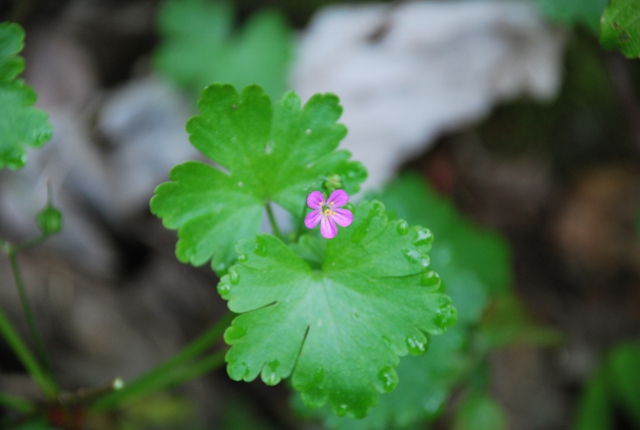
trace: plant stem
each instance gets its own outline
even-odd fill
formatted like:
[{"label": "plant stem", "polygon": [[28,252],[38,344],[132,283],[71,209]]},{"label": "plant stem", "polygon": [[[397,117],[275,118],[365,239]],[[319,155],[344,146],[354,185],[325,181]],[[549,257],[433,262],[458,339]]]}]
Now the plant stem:
[{"label": "plant stem", "polygon": [[214,369],[224,363],[224,352],[219,352],[195,363],[191,362],[195,357],[201,354],[215,342],[229,325],[235,314],[228,313],[211,328],[176,355],[165,362],[159,365],[121,389],[110,393],[92,403],[91,408],[97,411],[109,410],[125,402],[181,383]]},{"label": "plant stem", "polygon": [[8,254],[13,274],[23,310],[28,326],[36,348],[37,354],[53,382],[53,376],[52,367],[45,350],[44,345],[35,324],[35,320],[27,297],[23,279],[17,259],[17,252],[20,248],[17,246],[10,247],[10,249]]},{"label": "plant stem", "polygon": [[45,371],[40,366],[21,339],[20,336],[1,310],[0,311],[0,331],[5,339],[20,361],[34,380],[38,385],[47,398],[52,399],[56,397],[58,391],[55,383]]},{"label": "plant stem", "polygon": [[266,208],[269,219],[274,235],[281,239],[283,238],[276,222],[271,205],[271,203],[266,203]]},{"label": "plant stem", "polygon": [[33,412],[35,408],[33,404],[27,400],[9,395],[4,393],[0,393],[0,404],[8,408],[15,410],[24,414]]}]

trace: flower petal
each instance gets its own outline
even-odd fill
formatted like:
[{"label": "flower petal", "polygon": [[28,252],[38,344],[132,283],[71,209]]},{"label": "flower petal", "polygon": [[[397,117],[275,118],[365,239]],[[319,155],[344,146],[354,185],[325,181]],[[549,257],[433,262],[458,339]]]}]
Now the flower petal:
[{"label": "flower petal", "polygon": [[352,223],[353,219],[353,215],[351,211],[344,209],[337,208],[332,210],[336,213],[331,217],[336,223],[342,227],[348,227]]},{"label": "flower petal", "polygon": [[316,228],[315,227],[321,219],[322,217],[322,213],[321,209],[315,209],[306,216],[305,221],[305,226],[310,229]]},{"label": "flower petal", "polygon": [[328,200],[328,203],[334,207],[339,207],[343,206],[348,203],[349,195],[343,190],[338,189],[340,190],[335,190],[330,196]]},{"label": "flower petal", "polygon": [[322,236],[328,239],[334,238],[337,234],[338,230],[336,225],[334,221],[331,217],[322,217],[320,231]]},{"label": "flower petal", "polygon": [[321,208],[325,201],[324,195],[319,191],[312,191],[307,198],[307,203],[310,208],[314,209]]}]

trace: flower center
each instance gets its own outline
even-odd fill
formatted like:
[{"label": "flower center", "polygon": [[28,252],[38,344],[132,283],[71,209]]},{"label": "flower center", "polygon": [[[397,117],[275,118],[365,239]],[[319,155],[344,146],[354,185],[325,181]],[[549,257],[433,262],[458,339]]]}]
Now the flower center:
[{"label": "flower center", "polygon": [[322,205],[322,211],[325,217],[328,217],[334,215],[335,213],[331,208],[331,207],[325,204],[326,205]]}]

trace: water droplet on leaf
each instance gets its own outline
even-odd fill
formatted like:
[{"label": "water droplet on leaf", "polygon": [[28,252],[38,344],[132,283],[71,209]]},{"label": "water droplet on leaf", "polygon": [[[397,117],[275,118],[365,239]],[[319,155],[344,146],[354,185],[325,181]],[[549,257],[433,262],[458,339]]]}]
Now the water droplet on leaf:
[{"label": "water droplet on leaf", "polygon": [[243,187],[244,185],[245,184],[241,181],[240,180],[237,184],[238,187]]},{"label": "water droplet on leaf", "polygon": [[307,135],[311,134],[312,132],[312,130],[310,129],[306,129],[305,132]]},{"label": "water droplet on leaf", "polygon": [[339,417],[345,416],[348,410],[348,405],[344,403],[339,405],[337,410],[336,411],[336,415],[341,416]]},{"label": "water droplet on leaf", "polygon": [[245,254],[239,254],[237,260],[239,261],[237,262],[243,263],[247,261],[247,255]]},{"label": "water droplet on leaf", "polygon": [[277,369],[280,363],[276,360],[268,363],[263,367],[261,374],[261,378],[265,384],[270,386],[277,385],[281,381],[281,377],[277,373]]},{"label": "water droplet on leaf", "polygon": [[423,254],[418,251],[414,249],[411,249],[403,251],[403,255],[407,258],[408,261],[412,263],[417,263],[424,267],[428,267],[430,263],[430,259],[427,254]]},{"label": "water droplet on leaf", "polygon": [[227,267],[225,263],[223,262],[222,262],[215,266],[215,272],[219,275],[224,274],[225,271]]},{"label": "water droplet on leaf", "polygon": [[412,242],[413,245],[420,246],[426,246],[430,245],[433,240],[433,235],[431,231],[428,229],[425,228],[417,230],[417,236]]},{"label": "water droplet on leaf", "polygon": [[219,294],[223,299],[227,299],[229,294],[230,294],[231,287],[228,283],[221,281],[220,281],[217,287],[217,290]]},{"label": "water droplet on leaf", "polygon": [[421,280],[421,285],[426,287],[430,287],[433,291],[437,291],[440,287],[441,283],[441,279],[438,273],[432,270],[431,270],[424,273]]},{"label": "water droplet on leaf", "polygon": [[385,367],[380,371],[378,375],[378,379],[382,382],[382,387],[383,391],[387,392],[391,392],[395,389],[398,383],[398,378],[397,374],[393,368],[389,367]]},{"label": "water droplet on leaf", "polygon": [[398,221],[397,230],[400,235],[405,235],[407,234],[409,230],[409,226],[407,222],[403,220]]},{"label": "water droplet on leaf", "polygon": [[456,308],[451,305],[446,306],[441,308],[437,311],[436,320],[436,324],[442,327],[449,327],[453,325],[457,320],[457,312]]},{"label": "water droplet on leaf", "polygon": [[229,281],[232,285],[236,285],[238,284],[240,280],[240,276],[239,275],[236,271],[230,269],[228,273]]},{"label": "water droplet on leaf", "polygon": [[406,343],[408,348],[408,350],[411,355],[420,355],[426,352],[428,344],[428,338],[424,338],[424,339],[417,335],[410,337],[406,339]]}]

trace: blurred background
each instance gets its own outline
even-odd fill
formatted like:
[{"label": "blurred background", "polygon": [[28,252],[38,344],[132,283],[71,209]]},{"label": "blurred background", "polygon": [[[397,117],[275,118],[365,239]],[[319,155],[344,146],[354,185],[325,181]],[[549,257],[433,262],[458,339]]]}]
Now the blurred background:
[{"label": "blurred background", "polygon": [[[599,47],[598,22],[607,1],[473,0],[383,2],[212,0],[0,0],[0,21],[18,21],[26,30],[24,80],[38,92],[37,106],[48,113],[55,135],[41,150],[31,151],[25,169],[0,172],[0,237],[16,242],[39,234],[33,217],[47,202],[47,183],[64,217],[64,231],[19,257],[37,321],[62,386],[69,390],[102,386],[117,376],[129,380],[171,356],[224,315],[227,306],[215,290],[217,279],[208,266],[196,268],[179,263],[173,254],[177,235],[149,213],[148,201],[175,163],[204,158],[189,144],[184,122],[197,113],[196,102],[202,87],[214,82],[231,82],[239,88],[258,82],[274,100],[291,88],[305,100],[317,92],[333,92],[340,97],[349,134],[342,144],[370,170],[361,195],[375,195],[406,220],[434,229],[433,261],[461,314],[460,344],[433,350],[435,363],[457,357],[464,363],[454,369],[429,368],[432,375],[408,393],[365,422],[338,420],[323,412],[307,412],[283,384],[273,387],[229,381],[224,369],[129,405],[128,409],[77,428],[344,429],[559,429],[640,428],[640,106],[640,68],[637,61]],[[0,339],[0,390],[36,399],[38,391],[6,344]],[[28,335],[7,258],[0,254],[0,303],[26,339]],[[398,385],[428,371],[418,363]]]}]

